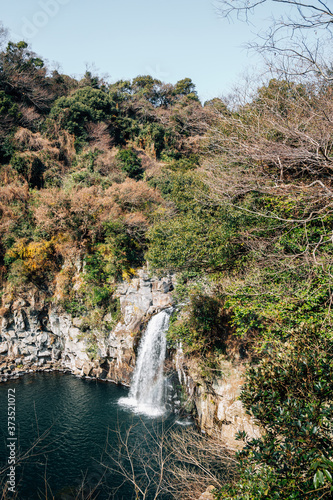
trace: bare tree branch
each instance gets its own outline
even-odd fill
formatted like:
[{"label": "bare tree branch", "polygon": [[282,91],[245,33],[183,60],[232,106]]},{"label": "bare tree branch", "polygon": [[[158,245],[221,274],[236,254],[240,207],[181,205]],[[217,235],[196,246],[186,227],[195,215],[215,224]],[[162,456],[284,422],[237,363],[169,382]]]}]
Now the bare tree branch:
[{"label": "bare tree branch", "polygon": [[[309,2],[294,0],[236,0],[232,2],[228,0],[218,0],[218,14],[231,20],[234,15],[238,20],[249,22],[250,16],[255,14],[264,4],[271,7],[274,15],[274,7],[278,8],[284,6],[289,9],[283,14],[273,18],[267,33],[257,33],[260,41],[249,44],[250,48],[262,53],[271,54],[275,60],[273,64],[276,73],[303,76],[311,72],[316,74],[318,73],[329,82],[333,79],[329,59],[325,60],[327,40],[333,37],[333,11],[323,0],[313,0]],[[276,60],[277,53],[283,58],[279,69]]]}]

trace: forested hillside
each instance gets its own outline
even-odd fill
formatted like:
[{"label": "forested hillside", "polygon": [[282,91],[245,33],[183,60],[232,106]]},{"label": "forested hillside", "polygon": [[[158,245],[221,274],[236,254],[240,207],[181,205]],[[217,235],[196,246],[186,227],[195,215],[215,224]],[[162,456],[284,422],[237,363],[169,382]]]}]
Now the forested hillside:
[{"label": "forested hillside", "polygon": [[148,261],[151,273],[177,272],[176,299],[183,305],[181,314],[174,318],[169,332],[169,344],[182,340],[186,355],[199,358],[204,368],[215,370],[221,356],[244,360],[250,365],[242,396],[243,405],[256,416],[264,432],[259,440],[248,440],[240,456],[240,481],[218,493],[218,498],[251,499],[311,499],[332,498],[333,339],[332,335],[333,135],[333,82],[317,76],[301,83],[275,78],[258,87],[248,102],[214,100],[201,104],[192,81],[188,77],[172,85],[145,75],[129,81],[108,82],[88,72],[79,80],[47,69],[41,58],[32,52],[25,42],[11,43],[0,53],[0,211],[0,278],[3,298],[14,297],[33,287],[74,316],[84,317],[88,331],[92,324],[102,323],[106,313],[118,310],[113,294],[117,283],[132,276]]},{"label": "forested hillside", "polygon": [[[24,42],[16,44],[10,43],[5,51],[1,53],[1,135],[0,139],[1,169],[1,260],[2,280],[14,289],[30,283],[51,295],[59,290],[59,297],[73,313],[82,306],[107,307],[116,281],[144,263],[147,246],[147,232],[159,214],[175,210],[162,196],[153,179],[159,178],[164,167],[175,173],[195,169],[198,163],[199,141],[210,118],[210,110],[202,107],[196,94],[194,84],[186,78],[173,85],[165,84],[148,76],[140,76],[131,81],[124,81],[108,84],[87,72],[80,82],[56,72],[49,74],[41,59],[31,52]],[[82,283],[74,293],[71,282],[75,259],[81,254],[85,256],[87,289]]]}]

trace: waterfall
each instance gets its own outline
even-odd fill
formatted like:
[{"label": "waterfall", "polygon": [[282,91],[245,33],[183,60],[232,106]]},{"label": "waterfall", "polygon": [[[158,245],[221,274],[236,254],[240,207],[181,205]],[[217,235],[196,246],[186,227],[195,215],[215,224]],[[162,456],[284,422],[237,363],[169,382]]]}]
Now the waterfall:
[{"label": "waterfall", "polygon": [[166,352],[166,334],[169,324],[169,320],[172,309],[169,308],[152,317],[142,338],[139,346],[136,365],[128,398],[121,398],[118,403],[131,407],[134,411],[151,416],[157,416],[165,413],[164,399],[165,379],[163,371]]}]

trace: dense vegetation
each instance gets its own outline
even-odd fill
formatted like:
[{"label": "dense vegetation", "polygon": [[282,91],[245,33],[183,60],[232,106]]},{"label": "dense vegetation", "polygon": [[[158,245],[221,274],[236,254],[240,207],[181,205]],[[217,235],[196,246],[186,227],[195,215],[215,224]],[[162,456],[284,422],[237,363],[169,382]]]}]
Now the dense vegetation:
[{"label": "dense vegetation", "polygon": [[122,81],[110,84],[88,73],[79,81],[54,71],[50,73],[45,67],[43,61],[30,50],[24,41],[16,44],[10,43],[0,55],[0,87],[1,233],[0,260],[2,284],[8,293],[33,285],[55,299],[73,314],[86,314],[93,307],[100,319],[115,306],[112,298],[115,282],[134,273],[145,261],[145,253],[148,247],[147,231],[153,224],[157,213],[167,209],[167,203],[150,180],[161,171],[162,165],[169,164],[174,168],[195,168],[198,148],[197,138],[203,132],[210,113],[201,106],[191,80],[186,78],[173,85],[167,85],[149,76],[140,76],[131,81]]},{"label": "dense vegetation", "polygon": [[202,357],[212,364],[216,355],[237,355],[252,361],[242,395],[244,405],[256,418],[264,430],[262,438],[253,440],[240,436],[247,443],[240,455],[240,480],[217,494],[218,498],[249,499],[316,499],[332,497],[332,415],[332,250],[333,84],[316,77],[302,84],[274,78],[256,90],[250,101],[226,105],[219,98],[201,105],[192,82],[188,77],[171,86],[147,75],[111,84],[88,72],[80,81],[47,68],[25,43],[10,43],[0,54],[0,276],[4,305],[10,296],[35,288],[75,316],[83,316],[88,334],[92,324],[103,324],[105,317],[117,318],[117,303],[113,296],[117,281],[131,277],[147,260],[153,272],[177,271],[178,283],[176,293],[183,306],[182,313],[171,325],[169,343],[182,339],[186,355]]}]

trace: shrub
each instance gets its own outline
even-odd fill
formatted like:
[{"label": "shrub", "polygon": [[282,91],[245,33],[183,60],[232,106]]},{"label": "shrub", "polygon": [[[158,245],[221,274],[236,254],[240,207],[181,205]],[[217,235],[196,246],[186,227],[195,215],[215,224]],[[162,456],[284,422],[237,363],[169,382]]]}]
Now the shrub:
[{"label": "shrub", "polygon": [[21,114],[18,105],[14,102],[12,98],[5,93],[4,91],[0,91],[0,115],[2,115],[2,118],[6,120],[10,117],[16,121],[20,119],[21,118]]},{"label": "shrub", "polygon": [[154,153],[156,157],[159,157],[166,145],[165,135],[167,130],[162,125],[155,123],[151,123],[153,124],[149,124],[141,130],[139,136],[139,140],[144,147],[148,148],[152,148]]},{"label": "shrub", "polygon": [[171,161],[168,165],[168,168],[174,171],[187,172],[185,171],[197,169],[198,165],[198,157],[194,155],[193,155],[189,158],[180,158],[179,160],[175,160]]},{"label": "shrub", "polygon": [[18,283],[20,278],[24,282],[32,282],[38,287],[44,289],[53,277],[55,272],[59,270],[60,262],[60,257],[57,252],[57,240],[53,238],[49,241],[29,242],[25,239],[18,240],[6,253],[5,258],[5,264],[10,267],[9,280]]},{"label": "shrub", "polygon": [[142,179],[143,175],[142,161],[141,160],[133,149],[125,149],[118,152],[116,157],[119,162],[122,171],[128,175],[132,179],[138,180]]},{"label": "shrub", "polygon": [[23,179],[27,181],[30,187],[39,189],[43,187],[44,182],[44,178],[45,166],[38,156],[32,153],[16,153],[11,160],[11,166]]},{"label": "shrub", "polygon": [[174,317],[171,321],[170,327],[168,333],[168,339],[171,345],[175,345],[181,340],[186,353],[195,353],[206,354],[215,349],[225,351],[225,342],[229,334],[228,327],[228,318],[223,308],[222,302],[215,297],[210,296],[197,290],[193,290],[188,306],[184,308],[182,317],[178,319]]},{"label": "shrub", "polygon": [[185,78],[177,82],[174,88],[174,94],[178,96],[190,96],[197,100],[198,100],[197,94],[196,92],[195,85],[190,78]]},{"label": "shrub", "polygon": [[[248,413],[254,415],[262,430],[262,437],[248,440],[245,433],[240,433],[238,437],[247,440],[246,445],[239,455],[242,474],[243,494],[239,494],[239,484],[229,489],[235,499],[263,498],[278,499],[317,499],[332,498],[333,488],[332,481],[333,463],[332,459],[333,439],[333,365],[332,361],[333,349],[333,340],[324,338],[323,334],[308,329],[291,334],[288,342],[271,348],[268,356],[257,365],[248,369],[246,381],[241,395],[241,399]],[[249,495],[256,485],[257,497]]]},{"label": "shrub", "polygon": [[88,136],[85,126],[90,122],[96,123],[104,121],[110,117],[113,109],[113,105],[108,95],[101,90],[89,87],[85,87],[77,90],[72,96],[59,98],[54,104],[50,113],[50,117],[56,120],[66,129],[80,138],[86,139]]}]

